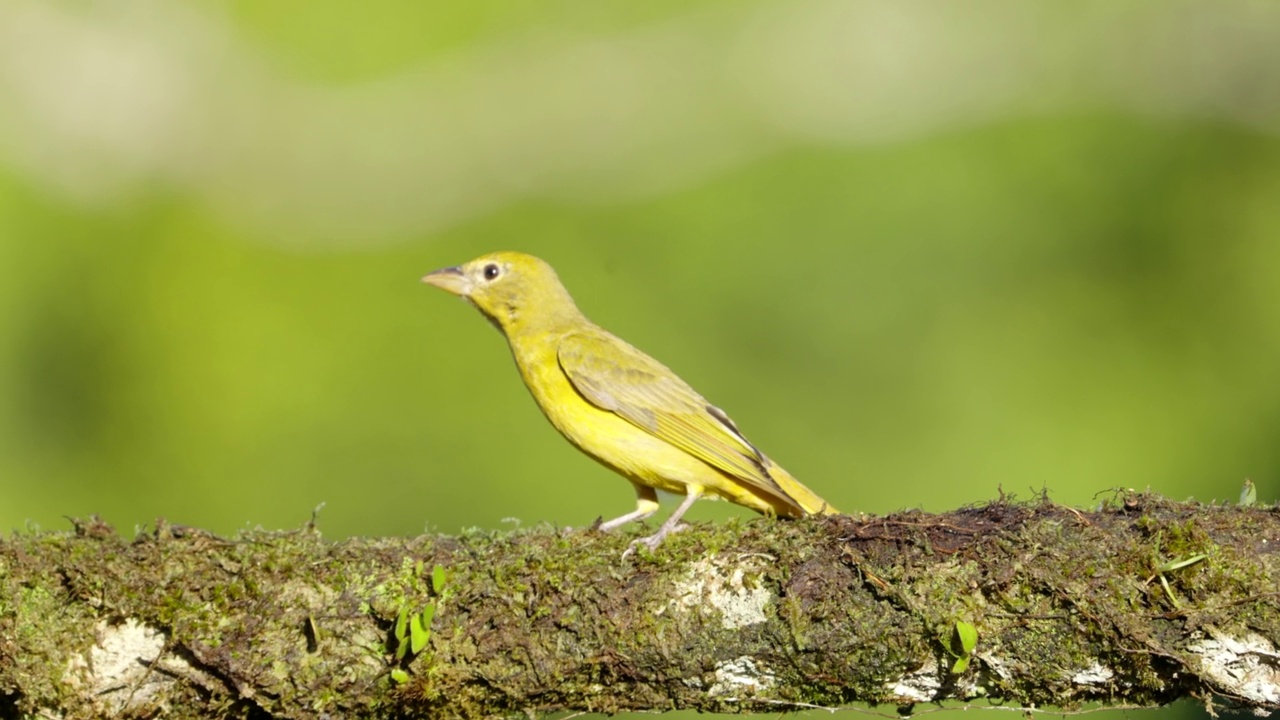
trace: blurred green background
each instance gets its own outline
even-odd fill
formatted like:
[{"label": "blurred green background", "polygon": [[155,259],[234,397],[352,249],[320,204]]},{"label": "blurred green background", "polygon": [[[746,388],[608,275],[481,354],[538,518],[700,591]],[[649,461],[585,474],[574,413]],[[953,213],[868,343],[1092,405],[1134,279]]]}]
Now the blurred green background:
[{"label": "blurred green background", "polygon": [[[551,261],[588,316],[660,359],[733,415],[749,437],[816,491],[846,511],[942,510],[1011,493],[1088,507],[1112,487],[1150,488],[1175,498],[1233,499],[1247,476],[1274,502],[1280,451],[1280,8],[1260,2],[838,2],[474,2],[466,3],[141,0],[4,2],[0,19],[0,528],[67,528],[65,517],[96,513],[128,532],[163,518],[228,534],[243,526],[296,527],[323,501],[319,527],[329,536],[402,535],[519,522],[577,526],[633,508],[631,489],[560,440],[526,395],[501,339],[470,307],[417,282],[423,273],[495,249],[523,249]],[[690,516],[709,520],[747,512],[704,502]]]}]

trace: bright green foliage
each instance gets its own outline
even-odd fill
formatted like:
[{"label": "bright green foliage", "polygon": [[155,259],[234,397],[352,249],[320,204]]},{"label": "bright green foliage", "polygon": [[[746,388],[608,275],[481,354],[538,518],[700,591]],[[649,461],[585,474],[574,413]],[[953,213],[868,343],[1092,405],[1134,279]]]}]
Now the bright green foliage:
[{"label": "bright green foliage", "polygon": [[1242,506],[1251,506],[1257,503],[1257,492],[1255,484],[1252,479],[1245,478],[1240,494],[1238,504]]},{"label": "bright green foliage", "polygon": [[410,622],[410,652],[415,655],[421,652],[430,636],[430,624],[435,614],[435,603],[427,605],[422,612],[413,616]]},{"label": "bright green foliage", "polygon": [[431,578],[433,592],[437,596],[442,596],[446,587],[447,573],[443,566],[437,564],[433,568]]},{"label": "bright green foliage", "polygon": [[952,638],[948,651],[956,658],[951,668],[952,674],[961,674],[968,668],[972,654],[977,644],[978,633],[975,627],[968,622],[957,620],[954,625]]}]

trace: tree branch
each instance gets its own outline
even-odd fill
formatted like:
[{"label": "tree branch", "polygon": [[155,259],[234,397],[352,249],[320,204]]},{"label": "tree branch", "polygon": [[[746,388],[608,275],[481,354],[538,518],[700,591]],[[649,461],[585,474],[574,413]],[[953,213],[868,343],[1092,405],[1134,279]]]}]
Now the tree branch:
[{"label": "tree branch", "polygon": [[76,522],[74,533],[36,533],[0,541],[0,716],[150,717],[167,707],[169,717],[475,717],[572,710],[607,712],[691,708],[707,711],[762,712],[860,702],[909,708],[917,703],[984,698],[1022,706],[1157,705],[1188,696],[1269,712],[1280,704],[1280,509],[1174,503],[1149,495],[1129,495],[1098,512],[1081,512],[1049,503],[991,505],[939,515],[910,512],[879,518],[836,517],[792,522],[761,520],[694,527],[672,537],[654,553],[622,560],[627,535],[547,529],[326,543],[312,527],[288,533],[247,532],[231,540],[167,525],[128,541],[99,521]]}]

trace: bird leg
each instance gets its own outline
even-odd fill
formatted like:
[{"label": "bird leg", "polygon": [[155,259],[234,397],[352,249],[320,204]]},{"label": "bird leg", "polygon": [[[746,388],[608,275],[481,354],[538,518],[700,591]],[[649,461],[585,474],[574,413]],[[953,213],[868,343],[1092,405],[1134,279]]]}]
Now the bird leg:
[{"label": "bird leg", "polygon": [[637,510],[602,523],[597,528],[602,531],[609,531],[631,522],[645,519],[654,514],[660,507],[655,489],[635,484],[637,495]]},{"label": "bird leg", "polygon": [[656,533],[633,541],[623,555],[624,559],[635,550],[637,546],[644,545],[652,551],[669,535],[681,528],[681,518],[702,495],[702,487],[690,485],[684,500],[663,524]]}]

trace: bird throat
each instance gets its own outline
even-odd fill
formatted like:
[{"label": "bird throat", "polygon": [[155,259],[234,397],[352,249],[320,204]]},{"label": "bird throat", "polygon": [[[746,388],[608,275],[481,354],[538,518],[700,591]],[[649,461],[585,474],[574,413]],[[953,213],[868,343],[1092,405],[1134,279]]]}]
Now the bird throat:
[{"label": "bird throat", "polygon": [[468,296],[467,301],[477,309],[487,321],[497,329],[500,333],[507,334],[509,328],[515,325],[518,317],[517,311],[514,305],[504,303],[498,308],[499,312],[505,311],[506,317],[502,318],[487,308],[475,302]]}]

